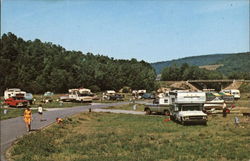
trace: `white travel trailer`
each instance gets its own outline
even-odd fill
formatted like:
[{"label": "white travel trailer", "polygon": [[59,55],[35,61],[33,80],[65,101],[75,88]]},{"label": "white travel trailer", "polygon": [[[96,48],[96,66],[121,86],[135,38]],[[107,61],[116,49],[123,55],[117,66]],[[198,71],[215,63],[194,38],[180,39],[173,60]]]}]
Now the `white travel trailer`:
[{"label": "white travel trailer", "polygon": [[71,101],[82,102],[92,102],[93,98],[93,94],[92,94],[90,89],[82,88],[78,88],[80,89],[69,89],[69,98]]}]

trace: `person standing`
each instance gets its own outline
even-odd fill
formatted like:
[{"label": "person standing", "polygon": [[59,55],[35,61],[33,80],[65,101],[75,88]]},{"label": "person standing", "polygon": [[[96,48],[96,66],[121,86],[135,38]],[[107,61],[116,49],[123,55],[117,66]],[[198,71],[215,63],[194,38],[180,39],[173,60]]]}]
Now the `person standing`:
[{"label": "person standing", "polygon": [[234,120],[235,120],[235,126],[238,127],[240,122],[238,117],[236,116]]},{"label": "person standing", "polygon": [[38,113],[40,116],[40,121],[43,121],[43,109],[41,103],[38,107]]},{"label": "person standing", "polygon": [[223,108],[223,117],[226,117],[227,116],[227,112],[226,103],[224,101]]},{"label": "person standing", "polygon": [[27,106],[24,112],[24,121],[26,125],[26,128],[28,132],[31,130],[31,123],[32,117],[32,113],[29,107],[30,106]]}]

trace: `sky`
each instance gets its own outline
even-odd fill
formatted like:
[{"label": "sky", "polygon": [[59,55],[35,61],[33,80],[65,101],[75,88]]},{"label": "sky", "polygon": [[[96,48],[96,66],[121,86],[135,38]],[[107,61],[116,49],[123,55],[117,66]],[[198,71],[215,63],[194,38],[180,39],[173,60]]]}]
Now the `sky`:
[{"label": "sky", "polygon": [[59,45],[69,50],[81,51],[85,53],[89,52],[108,56],[117,59],[129,59],[134,58],[152,63],[152,62],[165,61],[190,56],[223,53],[233,53],[249,51],[249,38],[250,34],[249,27],[250,16],[249,15],[249,0],[143,0],[1,0],[1,34],[11,32],[25,40],[30,40],[39,39],[44,42],[51,42]]}]

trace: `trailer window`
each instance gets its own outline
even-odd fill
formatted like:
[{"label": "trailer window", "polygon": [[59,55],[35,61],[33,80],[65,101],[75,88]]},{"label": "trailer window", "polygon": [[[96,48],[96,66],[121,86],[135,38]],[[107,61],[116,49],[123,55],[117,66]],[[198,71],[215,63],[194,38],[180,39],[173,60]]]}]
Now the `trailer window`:
[{"label": "trailer window", "polygon": [[87,93],[82,93],[84,94],[79,94],[79,96],[91,96],[91,95]]}]

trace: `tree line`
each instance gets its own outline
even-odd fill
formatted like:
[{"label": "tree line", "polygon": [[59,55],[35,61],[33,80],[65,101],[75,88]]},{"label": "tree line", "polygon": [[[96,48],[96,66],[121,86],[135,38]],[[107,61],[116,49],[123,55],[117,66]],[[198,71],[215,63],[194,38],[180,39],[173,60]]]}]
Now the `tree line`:
[{"label": "tree line", "polygon": [[220,72],[216,71],[211,71],[204,69],[202,69],[197,66],[191,66],[186,63],[185,63],[180,66],[175,65],[168,67],[164,68],[161,74],[161,79],[165,81],[172,81],[191,80],[200,80],[217,79],[222,79],[223,77],[223,76]]},{"label": "tree line", "polygon": [[137,61],[136,59],[126,60],[119,60],[100,55],[95,55],[91,53],[84,54],[80,51],[68,51],[64,48],[62,46],[56,45],[50,42],[42,42],[38,39],[26,41],[12,33],[2,34],[0,42],[1,43],[0,66],[0,81],[1,85],[0,89],[1,93],[7,88],[11,88],[16,87],[34,93],[42,93],[46,91],[52,91],[58,93],[67,92],[68,89],[73,88],[78,88],[80,87],[89,88],[96,91],[110,90],[108,89],[118,90],[125,86],[127,86],[133,89],[142,89],[153,90],[156,86],[155,82],[156,74],[150,64],[143,61]]}]

